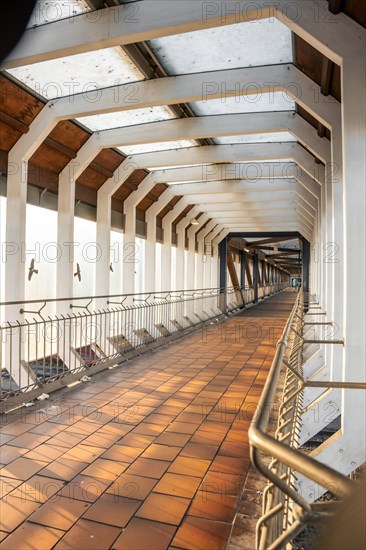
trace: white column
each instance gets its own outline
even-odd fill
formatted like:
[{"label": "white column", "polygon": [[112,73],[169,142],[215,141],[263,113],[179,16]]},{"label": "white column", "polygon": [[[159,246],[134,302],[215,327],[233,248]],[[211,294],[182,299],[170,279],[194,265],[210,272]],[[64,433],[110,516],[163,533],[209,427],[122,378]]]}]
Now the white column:
[{"label": "white column", "polygon": [[[59,178],[58,197],[58,243],[61,248],[62,252],[57,268],[57,298],[67,298],[73,296],[74,266],[74,249],[77,245],[74,234],[75,189],[75,185],[78,178],[100,151],[96,138],[94,133],[79,151],[75,159],[68,164],[60,174]],[[58,312],[69,313],[68,304],[65,303],[58,308]]]},{"label": "white column", "polygon": [[184,272],[185,266],[184,262],[185,250],[185,234],[186,228],[191,222],[194,217],[198,215],[199,211],[197,207],[194,207],[187,215],[187,216],[180,221],[177,226],[177,233],[178,237],[177,248],[177,261],[176,270],[177,274],[176,285],[177,286],[176,290],[183,290],[185,285],[184,284]]},{"label": "white column", "polygon": [[211,220],[203,230],[199,232],[198,239],[198,245],[197,260],[196,271],[195,288],[200,289],[207,288],[205,281],[205,273],[208,263],[210,259],[206,254],[205,245],[205,239],[212,231],[215,227],[217,225],[215,220]]},{"label": "white column", "polygon": [[124,242],[123,284],[123,294],[134,294],[135,290],[135,273],[137,268],[136,245],[136,207],[146,194],[153,188],[156,182],[154,174],[151,173],[141,182],[137,190],[132,193],[124,202],[125,223]]},{"label": "white column", "polygon": [[[112,178],[106,181],[98,191],[97,200],[97,243],[100,248],[101,253],[101,257],[96,266],[96,295],[108,295],[110,292],[110,259],[111,237],[111,211],[112,197],[134,171],[136,168],[130,159],[126,159],[115,172]],[[105,306],[105,300],[100,304],[101,308]]]},{"label": "white column", "polygon": [[167,215],[163,219],[162,225],[164,234],[164,243],[162,249],[162,291],[168,291],[172,290],[172,269],[177,270],[177,266],[172,264],[172,223],[181,213],[187,206],[186,200],[181,199]]},{"label": "white column", "polygon": [[189,290],[199,288],[196,285],[196,249],[195,244],[196,240],[195,236],[203,225],[205,224],[209,217],[208,214],[202,214],[199,219],[199,225],[193,225],[188,231],[189,246],[188,249],[188,264],[187,275],[186,288]]},{"label": "white column", "polygon": [[224,232],[223,226],[219,223],[211,233],[209,233],[205,240],[206,246],[208,246],[210,253],[207,263],[207,269],[205,268],[205,288],[218,288],[219,284],[218,279],[218,245],[214,241],[220,234]]},{"label": "white column", "polygon": [[[344,205],[345,238],[344,255],[344,270],[346,294],[344,316],[344,335],[345,339],[344,362],[344,380],[349,381],[366,381],[366,355],[365,346],[366,314],[365,310],[366,286],[365,252],[366,246],[365,208],[366,198],[365,190],[366,174],[366,91],[365,72],[366,58],[365,31],[359,43],[359,49],[352,57],[344,59],[342,69],[342,111],[343,133],[343,175],[345,184]],[[353,463],[358,466],[366,460],[366,409],[365,391],[345,390],[343,394],[343,417],[342,426],[354,452],[347,457],[347,470],[351,472]]]},{"label": "white column", "polygon": [[[156,223],[157,215],[167,206],[174,196],[173,192],[168,188],[159,198],[157,202],[148,209],[146,213],[147,233],[147,239],[145,245],[145,288],[146,292],[150,292],[155,291],[156,278]],[[162,247],[162,257],[163,255],[163,250],[165,246],[165,232],[164,234],[164,243]],[[161,286],[162,290],[168,290]]]}]

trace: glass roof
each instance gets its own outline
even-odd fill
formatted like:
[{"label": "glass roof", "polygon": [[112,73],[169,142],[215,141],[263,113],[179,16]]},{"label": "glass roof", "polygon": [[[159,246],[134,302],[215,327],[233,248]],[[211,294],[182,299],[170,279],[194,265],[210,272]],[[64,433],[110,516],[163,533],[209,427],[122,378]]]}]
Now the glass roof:
[{"label": "glass roof", "polygon": [[41,25],[47,23],[51,23],[63,19],[71,18],[82,13],[92,11],[85,0],[37,0],[32,15],[28,24],[28,28]]},{"label": "glass roof", "polygon": [[274,111],[290,111],[295,109],[295,102],[284,92],[280,91],[272,93],[261,93],[252,95],[227,97],[190,103],[190,105],[195,115],[200,116],[225,114],[246,113]]},{"label": "glass roof", "polygon": [[155,107],[131,110],[92,116],[78,118],[77,120],[92,131],[100,131],[114,128],[123,127],[171,119],[175,118],[175,116],[167,106],[158,106],[160,107]]},{"label": "glass roof", "polygon": [[156,143],[143,144],[131,146],[118,147],[120,148],[117,148],[127,155],[132,155],[136,154],[153,152],[170,150],[177,149],[193,147],[198,146],[198,142],[191,140],[181,140],[177,141]]},{"label": "glass roof", "polygon": [[287,132],[275,132],[273,133],[255,134],[243,135],[239,135],[220,137],[213,139],[218,144],[229,144],[252,143],[275,142],[287,142],[296,141],[296,139],[291,133]]},{"label": "glass roof", "polygon": [[91,92],[96,89],[143,80],[144,78],[142,74],[120,47],[103,49],[24,66],[8,70],[9,73],[43,97],[48,100],[83,92]]},{"label": "glass roof", "polygon": [[151,48],[167,72],[172,75],[221,70],[235,68],[266,65],[293,62],[291,30],[276,19],[272,18],[246,23],[241,23],[160,38],[148,42]]}]

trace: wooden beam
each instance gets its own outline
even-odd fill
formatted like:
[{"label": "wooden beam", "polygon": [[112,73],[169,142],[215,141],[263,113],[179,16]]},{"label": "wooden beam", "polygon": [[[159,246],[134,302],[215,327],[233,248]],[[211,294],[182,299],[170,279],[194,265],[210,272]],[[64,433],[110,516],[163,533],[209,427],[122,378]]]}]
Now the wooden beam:
[{"label": "wooden beam", "polygon": [[247,247],[250,248],[257,247],[257,245],[263,245],[268,243],[279,242],[285,241],[287,239],[284,237],[270,237],[272,238],[263,239],[259,241],[249,242],[247,243]]},{"label": "wooden beam", "polygon": [[144,55],[141,51],[139,44],[130,44],[122,46],[122,50],[129,56],[132,61],[141,72],[146,79],[152,79],[157,77],[156,70],[148,61]]},{"label": "wooden beam", "polygon": [[249,286],[253,286],[253,282],[252,275],[250,269],[249,260],[247,256],[245,256],[245,266],[246,276]]},{"label": "wooden beam", "polygon": [[85,0],[89,7],[93,10],[97,10],[102,9],[106,6],[104,6],[104,1],[102,0]]},{"label": "wooden beam", "polygon": [[335,14],[339,14],[342,10],[342,0],[329,0],[329,6],[328,8],[331,13],[337,15]]},{"label": "wooden beam", "polygon": [[333,73],[334,65],[332,61],[328,58],[324,56],[323,57],[322,71],[321,78],[321,92],[324,96],[328,96],[330,93],[331,82]]},{"label": "wooden beam", "polygon": [[77,155],[77,153],[68,147],[57,141],[49,137],[47,137],[44,142],[45,144],[62,153],[70,159],[75,159]]},{"label": "wooden beam", "polygon": [[[159,199],[159,197],[157,197],[153,194],[150,192],[146,194],[144,198],[146,198],[152,201],[153,202],[157,202]],[[143,198],[142,200],[144,200]]]},{"label": "wooden beam", "polygon": [[113,177],[114,176],[114,172],[102,166],[101,166],[95,162],[91,162],[89,165],[89,168],[91,168],[97,172],[98,173],[108,178],[109,179]]},{"label": "wooden beam", "polygon": [[128,188],[133,191],[136,191],[138,188],[139,184],[137,184],[131,181],[128,180],[124,182],[123,185],[124,186]]},{"label": "wooden beam", "polygon": [[282,249],[279,253],[271,254],[266,255],[267,258],[271,258],[282,257],[290,256],[296,254],[298,254],[298,251],[291,250],[285,251]]},{"label": "wooden beam", "polygon": [[[325,96],[329,96],[330,92],[332,78],[333,74],[334,66],[333,62],[327,57],[323,56],[322,70],[321,77],[321,94]],[[322,138],[326,136],[326,129],[324,125],[320,122],[318,122],[318,136]]]},{"label": "wooden beam", "polygon": [[26,124],[20,121],[8,114],[1,111],[0,112],[0,121],[17,130],[24,134],[28,132],[30,127]]},{"label": "wooden beam", "polygon": [[227,263],[231,281],[234,288],[238,288],[240,286],[239,281],[235,267],[235,266],[233,258],[233,254],[232,252],[228,252],[227,257]]}]

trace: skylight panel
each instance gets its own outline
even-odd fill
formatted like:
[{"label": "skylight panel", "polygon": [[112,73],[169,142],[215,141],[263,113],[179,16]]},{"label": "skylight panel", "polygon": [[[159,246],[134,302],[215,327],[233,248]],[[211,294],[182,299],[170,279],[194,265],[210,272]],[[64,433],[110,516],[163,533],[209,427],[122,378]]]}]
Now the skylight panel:
[{"label": "skylight panel", "polygon": [[166,106],[159,106],[157,107],[147,108],[123,111],[79,118],[77,120],[92,131],[99,131],[122,127],[154,122],[166,120],[175,118],[171,110]]},{"label": "skylight panel", "polygon": [[149,42],[150,46],[168,74],[173,75],[230,69],[235,68],[285,63],[293,62],[291,30],[276,19],[271,18],[250,22],[241,23],[160,38]]},{"label": "skylight panel", "polygon": [[70,19],[71,24],[74,17],[83,13],[90,12],[91,10],[86,1],[82,0],[37,0],[32,15],[28,24],[28,28],[58,21],[64,19]]},{"label": "skylight panel", "polygon": [[176,149],[187,148],[198,146],[197,142],[193,140],[180,140],[177,141],[143,144],[131,146],[126,146],[118,148],[125,154],[130,155],[139,154],[153,152],[164,151]]},{"label": "skylight panel", "polygon": [[291,133],[287,132],[275,132],[273,133],[258,134],[240,135],[228,136],[215,138],[214,141],[218,144],[234,144],[257,143],[263,143],[268,142],[272,143],[277,142],[293,142],[297,140]]},{"label": "skylight panel", "polygon": [[143,75],[121,48],[115,47],[70,56],[11,69],[8,72],[47,100],[83,92],[91,95],[93,91],[110,86],[129,83],[144,80]]},{"label": "skylight panel", "polygon": [[208,100],[190,103],[190,107],[197,116],[228,114],[245,113],[276,111],[291,111],[295,109],[295,103],[285,92],[280,91],[272,93],[261,93],[250,95],[238,95],[230,97],[224,97],[217,99]]}]

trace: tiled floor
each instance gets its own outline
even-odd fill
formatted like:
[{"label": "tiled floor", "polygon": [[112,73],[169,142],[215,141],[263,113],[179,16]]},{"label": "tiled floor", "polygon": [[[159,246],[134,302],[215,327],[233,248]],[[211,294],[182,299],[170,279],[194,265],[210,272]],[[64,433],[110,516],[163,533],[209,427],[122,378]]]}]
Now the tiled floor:
[{"label": "tiled floor", "polygon": [[91,382],[59,392],[46,401],[7,416],[3,421],[0,455],[1,497],[0,539],[3,550],[37,549],[122,550],[206,549],[218,550],[226,547],[238,508],[249,465],[249,449],[247,431],[274,355],[275,347],[295,298],[293,293],[283,293],[218,325],[212,326],[115,369],[94,376]]}]

